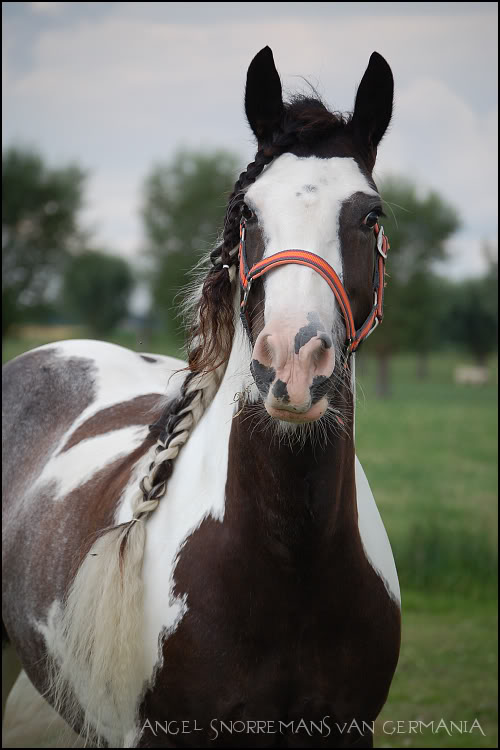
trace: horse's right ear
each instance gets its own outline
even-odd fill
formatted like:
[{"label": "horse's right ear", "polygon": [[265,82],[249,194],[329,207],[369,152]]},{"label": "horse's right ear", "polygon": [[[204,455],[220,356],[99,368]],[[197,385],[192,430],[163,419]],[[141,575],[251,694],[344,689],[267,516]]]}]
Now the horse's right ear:
[{"label": "horse's right ear", "polygon": [[267,45],[253,59],[248,69],[245,93],[245,110],[248,121],[257,139],[259,147],[271,141],[273,135],[279,128],[284,111],[281,82],[275,66],[272,51]]}]

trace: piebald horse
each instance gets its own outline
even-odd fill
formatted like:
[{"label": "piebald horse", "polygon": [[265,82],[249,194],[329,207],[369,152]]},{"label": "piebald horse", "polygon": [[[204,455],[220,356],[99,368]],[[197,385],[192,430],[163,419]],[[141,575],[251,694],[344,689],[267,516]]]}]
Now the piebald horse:
[{"label": "piebald horse", "polygon": [[400,592],[390,545],[366,478],[354,452],[354,352],[381,318],[387,241],[379,224],[383,205],[372,176],[378,146],[392,115],[393,77],[385,58],[373,52],[357,91],[352,115],[332,114],[319,99],[302,95],[285,102],[270,48],[257,53],[247,72],[245,113],[257,141],[256,158],[239,177],[229,201],[223,235],[186,303],[191,321],[187,363],[169,357],[144,355],[98,341],[67,341],[43,346],[14,359],[4,367],[4,626],[31,684],[86,743],[121,747],[373,747],[372,726],[386,699],[400,653]]}]

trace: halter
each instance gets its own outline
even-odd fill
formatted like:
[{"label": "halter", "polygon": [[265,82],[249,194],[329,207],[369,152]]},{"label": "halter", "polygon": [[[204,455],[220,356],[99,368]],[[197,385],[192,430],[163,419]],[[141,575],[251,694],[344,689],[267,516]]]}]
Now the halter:
[{"label": "halter", "polygon": [[243,217],[240,223],[239,265],[240,284],[243,296],[240,313],[243,324],[252,343],[251,329],[246,314],[248,299],[253,280],[282,265],[293,263],[306,266],[317,272],[328,284],[338,301],[346,326],[347,357],[353,353],[364,339],[368,337],[383,319],[383,303],[385,280],[385,263],[390,245],[382,227],[377,222],[374,227],[377,254],[373,277],[374,304],[368,316],[360,328],[356,330],[352,311],[347,293],[335,270],[321,257],[309,251],[294,249],[278,252],[256,263],[249,269],[246,254],[246,223]]}]

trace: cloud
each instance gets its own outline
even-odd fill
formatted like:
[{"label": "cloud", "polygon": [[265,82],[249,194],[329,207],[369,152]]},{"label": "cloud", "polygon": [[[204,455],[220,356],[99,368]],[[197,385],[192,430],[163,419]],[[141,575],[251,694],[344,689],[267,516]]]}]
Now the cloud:
[{"label": "cloud", "polygon": [[470,209],[474,209],[474,224],[476,228],[494,221],[498,202],[497,175],[497,136],[498,116],[496,110],[482,117],[442,81],[418,78],[399,96],[391,130],[381,148],[379,170],[397,172],[413,176],[423,185],[435,188],[462,210],[464,221],[471,222]]},{"label": "cloud", "polygon": [[[108,3],[96,4],[32,3],[45,17],[69,5],[72,20],[39,26],[29,47],[30,65],[23,68],[15,56],[17,26],[4,47],[4,141],[36,141],[53,162],[76,158],[92,171],[87,216],[99,224],[99,237],[130,255],[140,243],[138,208],[140,182],[154,161],[168,158],[181,145],[197,149],[224,146],[241,154],[242,168],[253,153],[254,144],[243,114],[243,96],[246,68],[258,49],[269,43],[286,87],[293,90],[306,87],[299,75],[309,78],[334,108],[352,109],[355,91],[374,48],[389,60],[396,78],[396,107],[392,127],[379,152],[378,173],[391,171],[417,177],[424,185],[431,185],[459,208],[465,222],[464,233],[496,235],[496,47],[495,12],[474,11],[468,3],[466,15],[446,11],[405,15],[406,4],[388,3],[381,18],[372,3],[349,15],[333,13],[334,3],[325,16],[319,16],[321,2],[310,15],[307,4],[292,4],[280,18],[274,5],[248,18],[242,4],[213,4],[218,22],[208,24],[198,18],[195,3]],[[83,12],[86,5],[96,6],[91,13]],[[191,21],[186,16],[186,6],[191,7]]]},{"label": "cloud", "polygon": [[69,3],[67,2],[31,2],[29,4],[32,10],[37,13],[53,15],[57,15],[62,12]]}]

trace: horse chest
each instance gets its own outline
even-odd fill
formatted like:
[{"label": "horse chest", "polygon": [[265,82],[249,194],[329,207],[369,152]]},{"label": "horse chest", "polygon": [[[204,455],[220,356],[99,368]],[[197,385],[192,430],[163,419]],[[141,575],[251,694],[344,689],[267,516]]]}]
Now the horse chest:
[{"label": "horse chest", "polygon": [[[254,559],[240,555],[223,531],[221,523],[212,519],[204,522],[185,547],[176,571],[177,594],[186,594],[187,609],[176,631],[164,641],[163,663],[142,707],[142,718],[158,722],[188,720],[203,728],[195,738],[198,745],[234,746],[234,737],[226,732],[214,733],[219,721],[233,726],[235,722],[273,721],[320,722],[328,715],[340,720],[355,716],[366,719],[376,715],[386,696],[390,680],[390,668],[396,657],[389,644],[397,619],[386,594],[386,613],[381,620],[373,617],[374,600],[369,597],[369,580],[354,593],[345,587],[345,568],[294,570],[279,563],[272,568],[261,549]],[[254,736],[250,746],[274,746],[274,739],[265,731],[263,736]],[[211,557],[210,567],[194,570],[205,554]],[[142,742],[154,744],[153,734],[146,731]],[[386,646],[380,634],[385,629],[390,633]],[[288,745],[281,735],[276,741]]]}]

